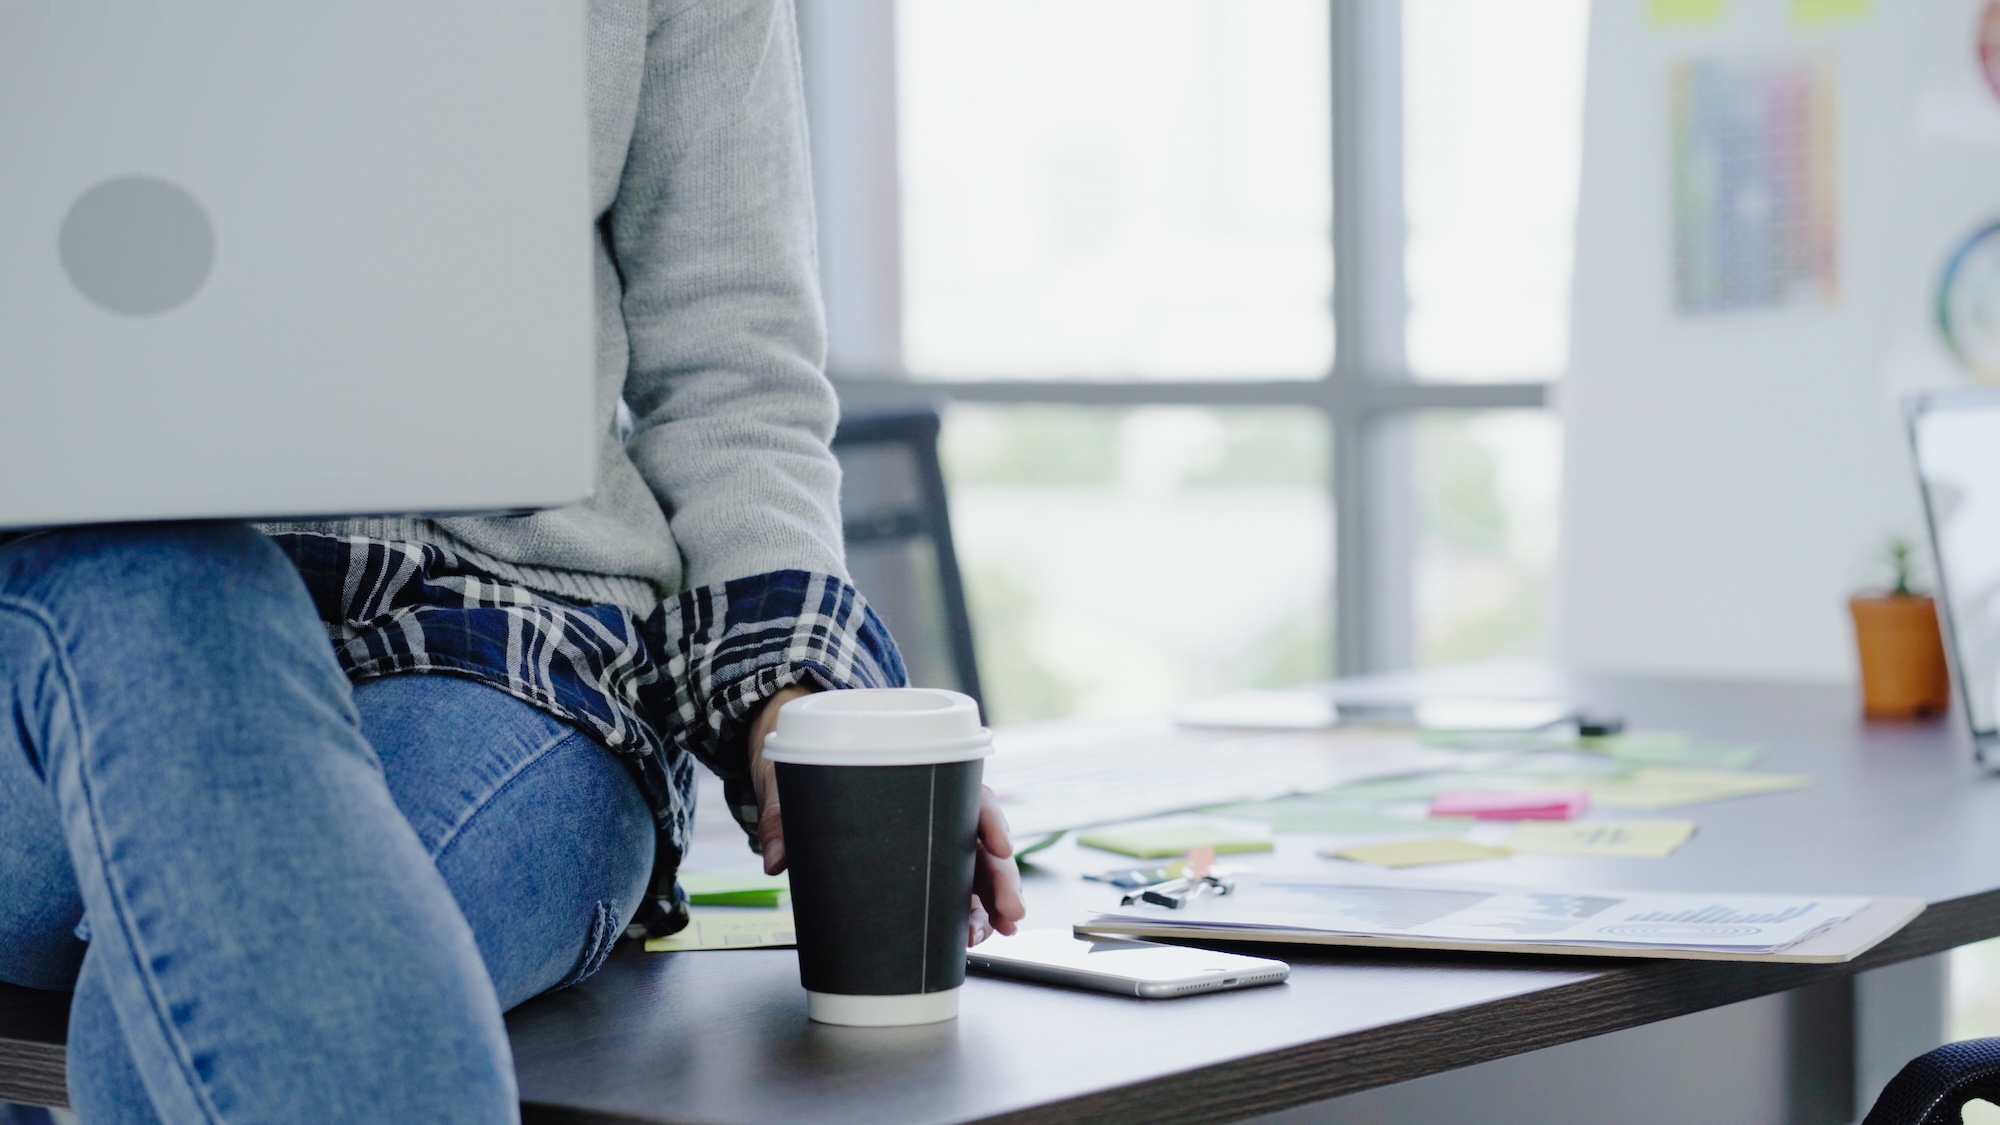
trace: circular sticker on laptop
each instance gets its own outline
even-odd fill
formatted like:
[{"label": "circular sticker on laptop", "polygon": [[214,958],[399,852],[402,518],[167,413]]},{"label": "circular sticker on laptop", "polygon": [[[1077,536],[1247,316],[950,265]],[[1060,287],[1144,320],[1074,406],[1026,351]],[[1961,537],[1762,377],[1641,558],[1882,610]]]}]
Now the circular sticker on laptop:
[{"label": "circular sticker on laptop", "polygon": [[1962,243],[1949,260],[1939,284],[1936,313],[1940,331],[1947,346],[1971,375],[1982,380],[2000,380],[2000,223],[1994,223],[1976,231]]},{"label": "circular sticker on laptop", "polygon": [[83,193],[72,205],[59,231],[58,248],[63,268],[79,292],[103,309],[129,316],[152,316],[186,305],[199,291],[211,273],[215,254],[215,234],[206,212],[191,194],[175,184],[153,177],[129,176],[105,181]]}]

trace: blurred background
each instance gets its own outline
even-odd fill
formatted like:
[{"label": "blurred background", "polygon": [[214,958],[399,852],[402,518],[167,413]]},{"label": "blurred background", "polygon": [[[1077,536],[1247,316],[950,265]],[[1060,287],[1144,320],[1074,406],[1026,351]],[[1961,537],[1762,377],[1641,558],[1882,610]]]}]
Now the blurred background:
[{"label": "blurred background", "polygon": [[[1320,679],[1345,671],[1548,654],[1562,440],[1547,388],[1566,368],[1588,10],[1586,0],[1441,1],[1375,6],[1338,37],[1324,0],[909,0],[804,7],[834,374],[853,411],[920,386],[948,402],[941,452],[988,710],[995,721],[1159,713],[1194,695]],[[1338,44],[1356,60],[1335,99]],[[1424,384],[1385,399],[1376,384]]]},{"label": "blurred background", "polygon": [[[993,721],[1156,714],[1217,691],[1473,661],[1555,659],[1578,667],[1686,675],[1851,681],[1856,666],[1843,600],[1883,578],[1876,563],[1888,535],[1923,536],[1895,406],[1903,392],[1975,379],[1983,365],[1938,324],[1945,265],[2000,212],[2000,13],[1983,0],[1047,0],[804,0],[801,15],[834,378],[850,414],[928,403],[943,409],[940,456],[986,704]],[[1977,945],[1955,954],[1952,1035],[2000,1035],[2000,949]],[[875,594],[898,630],[930,628],[940,612]],[[1968,301],[2000,314],[2000,283]]]}]

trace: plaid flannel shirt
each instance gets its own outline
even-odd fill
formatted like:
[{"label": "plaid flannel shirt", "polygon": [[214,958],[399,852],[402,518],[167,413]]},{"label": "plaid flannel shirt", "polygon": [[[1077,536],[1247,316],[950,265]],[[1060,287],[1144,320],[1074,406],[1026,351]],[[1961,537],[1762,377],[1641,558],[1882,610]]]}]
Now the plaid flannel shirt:
[{"label": "plaid flannel shirt", "polygon": [[407,673],[460,675],[489,685],[576,726],[628,761],[655,819],[657,844],[651,891],[632,928],[649,936],[663,936],[685,927],[689,914],[674,879],[689,840],[695,809],[695,760],[722,777],[731,811],[748,833],[754,831],[757,809],[749,778],[746,733],[760,703],[785,687],[802,684],[824,689],[900,686],[907,682],[899,654],[884,625],[850,584],[829,574],[784,570],[690,590],[668,599],[643,620],[619,606],[577,604],[484,574],[444,546],[303,533],[273,534],[304,578],[342,667],[354,681]]}]

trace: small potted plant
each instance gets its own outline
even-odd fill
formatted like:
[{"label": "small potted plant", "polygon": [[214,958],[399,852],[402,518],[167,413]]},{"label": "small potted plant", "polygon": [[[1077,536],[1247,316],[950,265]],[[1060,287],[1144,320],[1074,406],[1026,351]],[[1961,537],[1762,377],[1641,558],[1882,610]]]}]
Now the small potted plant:
[{"label": "small potted plant", "polygon": [[1908,719],[1940,715],[1948,709],[1950,685],[1934,599],[1917,591],[1913,583],[1913,546],[1907,539],[1891,538],[1886,553],[1893,569],[1894,585],[1887,593],[1855,596],[1849,602],[1859,651],[1865,715],[1878,719]]}]

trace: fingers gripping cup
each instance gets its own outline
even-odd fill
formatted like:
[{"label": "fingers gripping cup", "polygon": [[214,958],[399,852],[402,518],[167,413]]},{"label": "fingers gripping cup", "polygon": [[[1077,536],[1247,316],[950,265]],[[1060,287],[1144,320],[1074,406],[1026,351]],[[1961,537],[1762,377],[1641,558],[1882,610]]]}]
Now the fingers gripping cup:
[{"label": "fingers gripping cup", "polygon": [[861,1026],[920,1025],[954,1018],[965,971],[965,938],[974,873],[975,843],[983,758],[991,753],[992,736],[980,723],[975,700],[954,691],[909,688],[832,691],[799,698],[784,705],[763,752],[776,768],[803,986],[808,991],[808,1015],[817,1022]]}]

